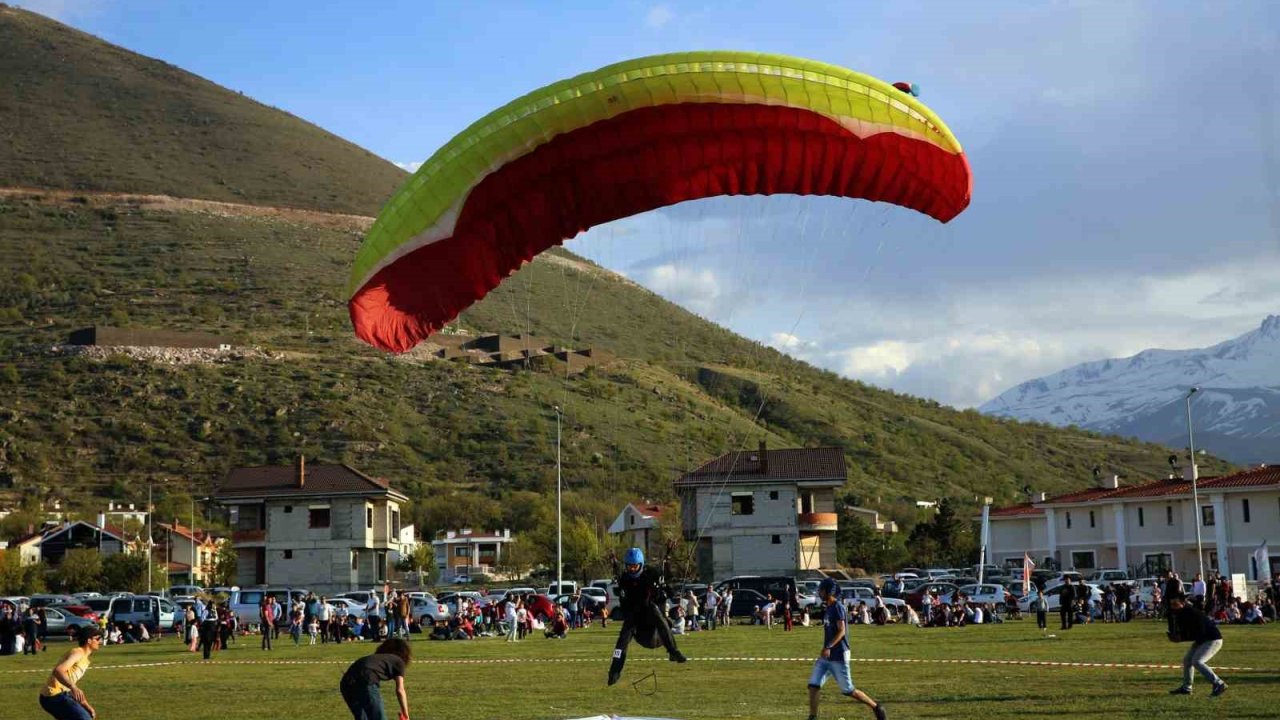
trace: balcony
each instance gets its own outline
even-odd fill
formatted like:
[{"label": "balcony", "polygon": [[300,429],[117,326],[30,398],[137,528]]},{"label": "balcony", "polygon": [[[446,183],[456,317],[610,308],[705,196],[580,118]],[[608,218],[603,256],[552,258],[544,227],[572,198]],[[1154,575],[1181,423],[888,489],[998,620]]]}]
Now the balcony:
[{"label": "balcony", "polygon": [[797,523],[799,531],[836,531],[838,526],[838,517],[836,513],[799,513],[797,517]]},{"label": "balcony", "polygon": [[266,540],[266,530],[233,530],[232,535],[232,541],[233,545],[240,547],[265,544]]}]

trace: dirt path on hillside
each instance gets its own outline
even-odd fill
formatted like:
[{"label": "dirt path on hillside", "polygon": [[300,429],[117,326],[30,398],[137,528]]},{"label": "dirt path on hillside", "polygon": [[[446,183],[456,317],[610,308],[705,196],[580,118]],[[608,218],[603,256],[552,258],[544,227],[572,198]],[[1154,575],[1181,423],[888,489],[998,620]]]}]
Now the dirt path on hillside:
[{"label": "dirt path on hillside", "polygon": [[159,211],[201,213],[224,217],[245,217],[275,219],[302,225],[362,233],[367,231],[374,221],[372,217],[284,207],[262,206],[156,195],[107,192],[97,192],[11,187],[0,189],[0,199],[15,199],[50,204],[101,207],[124,204],[136,205],[146,209]]}]

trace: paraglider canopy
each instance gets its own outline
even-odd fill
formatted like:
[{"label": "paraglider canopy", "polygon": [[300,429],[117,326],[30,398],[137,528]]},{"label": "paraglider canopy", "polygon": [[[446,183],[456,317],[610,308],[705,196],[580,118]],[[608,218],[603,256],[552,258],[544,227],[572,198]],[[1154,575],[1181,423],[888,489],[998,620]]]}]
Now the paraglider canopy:
[{"label": "paraglider canopy", "polygon": [[357,336],[380,348],[405,352],[459,314],[537,254],[593,226],[668,205],[719,195],[831,195],[894,203],[947,222],[967,207],[971,192],[970,166],[958,142],[942,121],[911,94],[875,78],[833,65],[779,55],[718,51],[648,57],[617,64],[539,89],[483,117],[435,153],[388,202],[366,237],[351,273],[349,310]]}]

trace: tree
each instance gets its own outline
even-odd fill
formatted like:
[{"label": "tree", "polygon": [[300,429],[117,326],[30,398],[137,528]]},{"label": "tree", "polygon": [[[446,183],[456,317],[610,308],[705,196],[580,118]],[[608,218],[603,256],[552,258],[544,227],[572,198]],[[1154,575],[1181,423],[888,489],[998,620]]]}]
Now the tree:
[{"label": "tree", "polygon": [[11,550],[0,550],[0,595],[21,595],[26,596],[45,591],[45,567],[41,562],[22,566],[19,552]]},{"label": "tree", "polygon": [[147,590],[147,579],[148,563],[145,555],[129,553],[116,553],[101,559],[100,571],[101,583],[111,590],[124,590],[136,593],[141,593]]},{"label": "tree", "polygon": [[509,578],[513,579],[521,577],[539,562],[541,555],[540,549],[529,535],[521,535],[502,546],[500,559],[498,561],[497,569]]},{"label": "tree", "polygon": [[103,568],[102,557],[96,549],[70,549],[62,559],[55,572],[56,583],[61,590],[68,593],[75,593],[93,589],[101,585]]},{"label": "tree", "polygon": [[232,544],[224,541],[220,543],[214,557],[212,573],[213,585],[230,586],[234,584],[238,573],[238,553]]},{"label": "tree", "polygon": [[917,563],[922,565],[939,564],[964,565],[976,562],[977,539],[972,522],[967,522],[957,515],[952,498],[943,498],[938,507],[938,512],[929,522],[918,524],[912,531],[910,541],[911,552]]},{"label": "tree", "polygon": [[406,572],[411,572],[417,574],[419,586],[434,586],[438,579],[438,569],[435,562],[434,546],[424,543],[420,543],[415,548],[412,554],[406,556],[401,560],[399,569]]}]

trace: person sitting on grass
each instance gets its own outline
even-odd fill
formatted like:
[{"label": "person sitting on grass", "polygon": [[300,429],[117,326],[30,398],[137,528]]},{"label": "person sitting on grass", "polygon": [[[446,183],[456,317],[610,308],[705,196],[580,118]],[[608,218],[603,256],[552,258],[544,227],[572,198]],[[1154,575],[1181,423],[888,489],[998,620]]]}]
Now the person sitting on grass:
[{"label": "person sitting on grass", "polygon": [[385,716],[380,688],[380,682],[395,680],[400,720],[408,720],[409,706],[404,680],[405,673],[411,661],[411,648],[407,641],[397,638],[383,641],[371,655],[358,659],[349,666],[341,679],[339,688],[342,697],[355,720],[384,720]]},{"label": "person sitting on grass", "polygon": [[824,641],[823,648],[815,663],[808,682],[809,700],[809,720],[817,720],[820,691],[829,676],[835,679],[843,694],[871,708],[877,720],[886,720],[886,714],[883,706],[864,692],[855,688],[851,676],[849,664],[848,619],[845,607],[836,599],[840,589],[834,580],[826,577],[819,586],[818,594],[825,607],[824,622]]},{"label": "person sitting on grass", "polygon": [[42,709],[56,720],[91,720],[97,715],[78,683],[90,667],[92,654],[101,646],[102,634],[98,627],[90,624],[77,629],[77,646],[66,653],[54,668],[39,696],[39,703]]},{"label": "person sitting on grass", "polygon": [[1193,668],[1199,671],[1212,685],[1212,696],[1219,696],[1227,689],[1227,685],[1206,663],[1219,652],[1223,644],[1222,636],[1216,624],[1202,612],[1189,603],[1184,594],[1176,594],[1168,597],[1173,629],[1167,635],[1172,642],[1192,642],[1183,660],[1183,683],[1169,693],[1177,695],[1188,695],[1192,694]]}]

